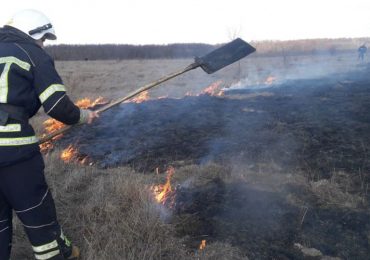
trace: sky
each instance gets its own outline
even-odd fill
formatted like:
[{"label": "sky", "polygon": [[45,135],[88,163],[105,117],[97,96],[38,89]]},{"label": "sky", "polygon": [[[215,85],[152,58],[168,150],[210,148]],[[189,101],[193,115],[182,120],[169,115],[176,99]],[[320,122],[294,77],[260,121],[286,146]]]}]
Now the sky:
[{"label": "sky", "polygon": [[240,37],[247,41],[276,40],[287,40],[321,38],[341,38],[370,37],[370,0],[223,0],[99,0],[65,0],[61,1],[45,0],[15,0],[13,1],[2,1],[0,21],[2,27],[16,11],[29,8],[41,11],[48,16],[55,28],[58,38],[55,44],[103,44],[107,43],[122,44],[160,44],[183,43],[205,43],[214,44],[228,42],[236,37]]}]

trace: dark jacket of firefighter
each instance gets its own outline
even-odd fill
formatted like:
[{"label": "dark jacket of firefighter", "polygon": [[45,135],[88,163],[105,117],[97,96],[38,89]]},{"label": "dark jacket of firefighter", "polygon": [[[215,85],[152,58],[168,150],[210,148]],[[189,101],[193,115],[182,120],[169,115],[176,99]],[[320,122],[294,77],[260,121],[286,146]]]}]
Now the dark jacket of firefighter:
[{"label": "dark jacket of firefighter", "polygon": [[[0,167],[9,165],[30,158],[39,152],[38,140],[32,127],[27,120],[35,115],[41,106],[48,115],[66,124],[77,124],[80,118],[80,110],[70,100],[66,94],[64,85],[54,66],[54,61],[41,47],[36,44],[35,40],[24,33],[18,30],[8,26],[4,26],[0,31],[0,121],[4,121],[5,116],[5,122],[0,123]],[[12,110],[5,109],[9,105],[14,108],[18,113],[23,110],[24,118],[12,115]]]}]

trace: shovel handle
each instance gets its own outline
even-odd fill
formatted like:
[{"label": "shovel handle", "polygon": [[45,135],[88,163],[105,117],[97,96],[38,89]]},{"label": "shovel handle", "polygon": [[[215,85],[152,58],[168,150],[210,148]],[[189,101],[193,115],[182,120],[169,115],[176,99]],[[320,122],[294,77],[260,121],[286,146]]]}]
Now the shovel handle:
[{"label": "shovel handle", "polygon": [[171,74],[167,76],[163,77],[156,81],[148,84],[130,93],[126,96],[111,103],[95,111],[98,113],[98,114],[107,110],[139,94],[156,86],[168,80],[178,76],[190,70],[194,69],[200,65],[197,63],[193,63],[184,69],[180,71]]},{"label": "shovel handle", "polygon": [[[113,107],[118,105],[123,102],[137,95],[158,85],[168,80],[176,77],[184,73],[193,69],[197,68],[200,64],[196,62],[194,62],[184,69],[171,74],[167,76],[163,77],[156,81],[148,84],[132,92],[126,96],[111,103],[95,111],[99,114]],[[46,142],[52,139],[56,136],[64,133],[69,130],[73,126],[71,125],[67,125],[62,128],[51,133],[41,138],[40,139],[38,143],[41,144]]]}]

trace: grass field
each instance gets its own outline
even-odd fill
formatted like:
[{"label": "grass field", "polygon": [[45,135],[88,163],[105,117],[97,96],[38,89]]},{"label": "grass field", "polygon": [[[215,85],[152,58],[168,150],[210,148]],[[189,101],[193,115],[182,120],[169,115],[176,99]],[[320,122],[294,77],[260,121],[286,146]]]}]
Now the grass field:
[{"label": "grass field", "polygon": [[[46,166],[45,173],[55,199],[60,222],[65,232],[82,251],[82,258],[87,260],[144,259],[359,259],[368,253],[370,233],[356,255],[344,243],[334,248],[327,245],[335,241],[317,232],[320,224],[329,226],[331,221],[340,225],[341,221],[364,223],[360,217],[368,214],[368,181],[369,149],[368,136],[363,136],[363,149],[358,154],[363,157],[363,168],[355,170],[337,169],[330,163],[329,153],[323,153],[330,169],[327,175],[320,175],[319,166],[285,168],[283,162],[275,161],[286,156],[269,157],[270,153],[266,152],[264,158],[255,162],[239,160],[232,164],[217,159],[201,163],[184,160],[171,161],[164,165],[158,165],[158,171],[122,165],[116,167],[100,168],[94,164],[89,166],[78,163],[64,163],[59,157],[62,147],[57,145],[53,151],[45,155]],[[294,56],[267,58],[248,57],[212,75],[208,75],[200,69],[189,72],[150,91],[149,96],[153,99],[163,96],[182,99],[187,93],[198,94],[214,82],[221,81],[220,87],[237,91],[242,87],[251,92],[233,97],[245,102],[244,112],[251,112],[250,104],[278,94],[274,89],[295,80],[307,80],[309,89],[312,80],[344,74],[351,70],[362,71],[366,65],[358,63],[355,53],[351,55]],[[110,100],[114,100],[154,80],[186,67],[193,60],[125,60],[121,61],[87,61],[57,62],[56,65],[67,87],[73,101],[87,96],[92,99],[102,96]],[[169,164],[176,168],[171,184],[179,199],[186,198],[184,204],[177,204],[174,210],[155,201],[151,187],[166,182],[166,168]],[[31,248],[19,223],[15,219],[15,234],[12,259],[32,259]],[[253,137],[269,139],[268,133],[278,136],[286,135],[289,125],[281,118],[271,123],[271,132],[261,132]],[[41,112],[31,120],[37,132],[41,134],[46,116]],[[203,239],[207,241],[205,249],[198,249]],[[276,146],[263,146],[272,153]],[[346,87],[345,79],[334,81]],[[317,220],[309,212],[315,212],[316,216],[324,216]],[[91,140],[92,148],[100,136]],[[217,200],[220,193],[225,204]],[[323,94],[328,100],[336,97]],[[236,211],[229,215],[225,209]],[[355,228],[352,235],[358,240]],[[369,122],[364,122],[362,127],[368,127]],[[314,140],[307,137],[307,144]],[[342,231],[350,237],[349,231]],[[242,214],[235,209],[243,209]],[[359,211],[363,215],[353,215]],[[250,96],[255,89],[257,94]],[[190,192],[192,200],[187,197]]]}]

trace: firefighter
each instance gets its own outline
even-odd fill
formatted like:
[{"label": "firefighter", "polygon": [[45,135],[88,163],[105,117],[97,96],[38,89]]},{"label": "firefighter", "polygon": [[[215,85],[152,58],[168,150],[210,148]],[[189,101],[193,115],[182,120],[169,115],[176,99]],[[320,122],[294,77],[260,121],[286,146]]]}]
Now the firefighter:
[{"label": "firefighter", "polygon": [[358,49],[358,58],[360,61],[364,61],[364,57],[367,51],[367,48],[365,44],[361,45]]},{"label": "firefighter", "polygon": [[80,250],[70,242],[64,234],[57,220],[53,198],[44,177],[44,163],[33,128],[29,123],[29,118],[35,115],[41,106],[48,115],[68,125],[83,123],[90,123],[98,116],[96,112],[80,109],[74,105],[66,94],[66,90],[61,79],[56,70],[52,59],[43,49],[44,40],[55,40],[56,36],[53,25],[45,15],[35,10],[23,10],[16,13],[9,22],[0,29],[0,260],[9,260],[12,242],[12,221],[13,211],[18,217],[24,228],[33,250],[35,259],[78,259]]}]

